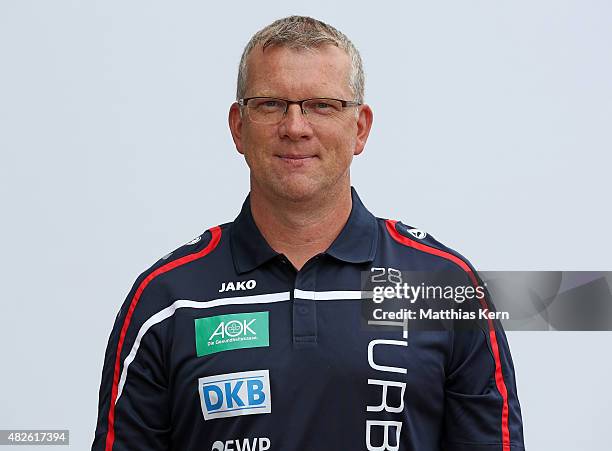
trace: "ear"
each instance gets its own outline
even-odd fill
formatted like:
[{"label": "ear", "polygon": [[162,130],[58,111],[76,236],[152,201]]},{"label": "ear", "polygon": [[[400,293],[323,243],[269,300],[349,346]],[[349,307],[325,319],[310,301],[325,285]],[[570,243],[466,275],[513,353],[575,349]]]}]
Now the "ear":
[{"label": "ear", "polygon": [[241,141],[243,119],[241,114],[240,107],[236,101],[231,106],[229,111],[228,120],[229,126],[236,148],[239,153],[244,154],[242,146],[242,139]]},{"label": "ear", "polygon": [[356,142],[355,146],[354,155],[358,155],[362,153],[366,143],[372,126],[373,120],[373,113],[369,105],[365,104],[359,107],[359,112],[357,120],[357,131]]}]

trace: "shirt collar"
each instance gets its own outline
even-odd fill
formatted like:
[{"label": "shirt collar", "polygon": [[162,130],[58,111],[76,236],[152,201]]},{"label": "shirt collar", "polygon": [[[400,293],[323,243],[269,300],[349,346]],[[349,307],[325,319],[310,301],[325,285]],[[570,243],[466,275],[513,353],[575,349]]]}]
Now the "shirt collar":
[{"label": "shirt collar", "polygon": [[[352,205],[351,212],[345,225],[338,236],[327,250],[326,253],[337,259],[351,263],[361,263],[373,261],[376,251],[378,234],[376,218],[366,208],[361,201],[355,189],[351,186]],[[235,269],[240,274],[250,271],[280,254],[271,248],[255,224],[250,207],[250,195],[248,195],[244,202],[240,213],[233,223],[230,232],[230,243]]]}]

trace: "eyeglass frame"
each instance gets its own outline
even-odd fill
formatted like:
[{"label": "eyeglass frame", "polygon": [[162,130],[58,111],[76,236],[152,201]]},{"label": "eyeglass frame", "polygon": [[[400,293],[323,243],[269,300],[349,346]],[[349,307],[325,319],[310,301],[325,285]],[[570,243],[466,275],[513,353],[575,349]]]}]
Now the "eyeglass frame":
[{"label": "eyeglass frame", "polygon": [[[362,102],[339,99],[334,98],[322,97],[316,97],[293,101],[291,100],[278,97],[260,96],[253,96],[255,97],[242,98],[237,100],[238,105],[241,107],[248,107],[248,101],[255,99],[267,99],[280,100],[286,102],[286,107],[283,113],[283,119],[287,114],[288,110],[290,106],[294,104],[299,105],[301,111],[303,115],[307,116],[307,112],[304,110],[303,103],[312,100],[331,100],[336,101],[341,103],[342,108],[352,107],[364,105]],[[281,119],[279,123],[283,120]]]}]

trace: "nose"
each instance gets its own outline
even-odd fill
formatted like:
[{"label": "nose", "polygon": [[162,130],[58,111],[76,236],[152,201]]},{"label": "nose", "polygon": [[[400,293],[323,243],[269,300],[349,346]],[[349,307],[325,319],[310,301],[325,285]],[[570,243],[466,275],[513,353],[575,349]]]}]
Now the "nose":
[{"label": "nose", "polygon": [[311,125],[304,116],[300,107],[300,105],[294,104],[289,106],[286,114],[279,125],[278,130],[281,138],[286,137],[292,140],[298,140],[311,137],[313,132]]}]

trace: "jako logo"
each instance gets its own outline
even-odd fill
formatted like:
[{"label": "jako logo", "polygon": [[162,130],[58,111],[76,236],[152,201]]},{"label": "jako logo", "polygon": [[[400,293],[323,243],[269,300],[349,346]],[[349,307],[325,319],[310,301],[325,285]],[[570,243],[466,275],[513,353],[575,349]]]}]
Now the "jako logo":
[{"label": "jako logo", "polygon": [[227,282],[222,282],[221,288],[219,292],[235,291],[244,290],[249,290],[255,288],[256,284],[256,281],[251,279],[247,281]]},{"label": "jako logo", "polygon": [[245,415],[271,413],[271,396],[268,370],[253,371],[225,374],[199,378],[198,387],[203,414],[205,420]]},{"label": "jako logo", "polygon": [[417,229],[409,229],[408,232],[416,238],[418,239],[422,239],[426,237],[427,235],[427,233],[421,230]]},{"label": "jako logo", "polygon": [[197,243],[201,240],[201,236],[197,236],[197,237],[190,241],[185,244],[186,245],[192,245]]},{"label": "jako logo", "polygon": [[264,437],[262,438],[254,438],[251,445],[248,438],[240,440],[229,440],[224,442],[220,441],[216,441],[213,443],[211,451],[265,451],[270,449],[270,440]]}]

